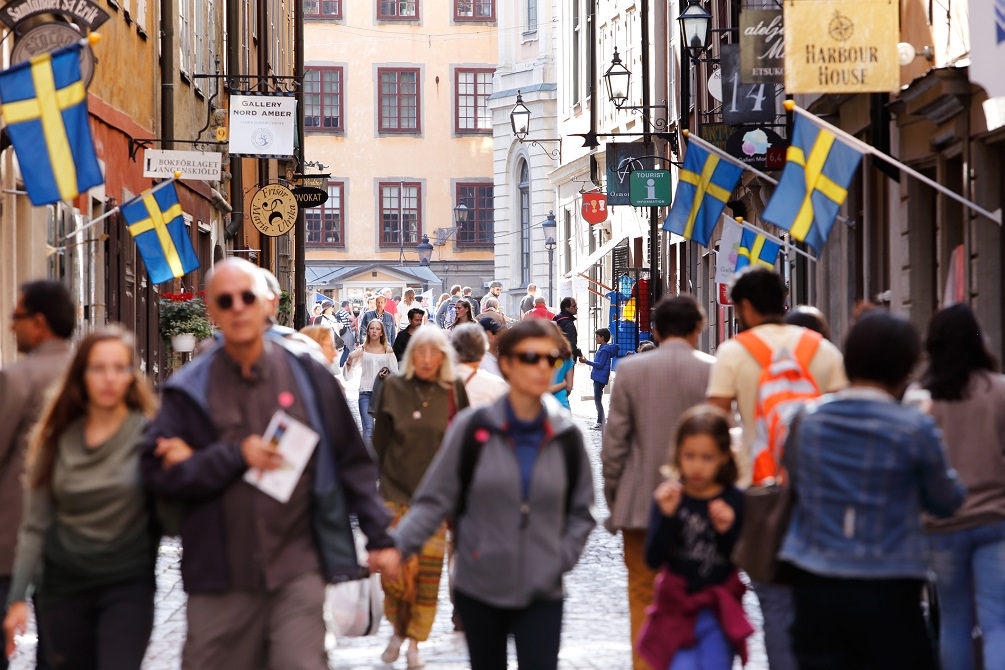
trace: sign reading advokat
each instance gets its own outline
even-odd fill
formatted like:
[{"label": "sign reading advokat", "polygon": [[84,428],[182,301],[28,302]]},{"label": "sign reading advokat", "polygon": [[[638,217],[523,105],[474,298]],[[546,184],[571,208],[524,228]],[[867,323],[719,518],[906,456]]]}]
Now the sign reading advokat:
[{"label": "sign reading advokat", "polygon": [[220,181],[221,177],[222,154],[214,152],[160,150],[146,149],[144,155],[144,177],[155,178],[171,178],[175,172],[180,171],[182,180],[197,180]]},{"label": "sign reading advokat", "polygon": [[899,36],[899,3],[886,0],[787,0],[784,5],[785,88],[787,93],[841,93],[886,92],[897,90],[900,85],[900,70],[897,47]]},{"label": "sign reading advokat", "polygon": [[288,96],[231,96],[229,117],[230,127],[230,154],[240,156],[293,156],[296,121],[296,99]]}]

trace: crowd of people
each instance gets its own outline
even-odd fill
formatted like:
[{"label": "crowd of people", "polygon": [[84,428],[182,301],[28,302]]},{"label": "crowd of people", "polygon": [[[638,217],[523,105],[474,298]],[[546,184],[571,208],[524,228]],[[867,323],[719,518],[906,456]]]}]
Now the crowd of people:
[{"label": "crowd of people", "polygon": [[[730,289],[740,333],[709,355],[698,350],[706,315],[691,296],[665,297],[652,310],[653,345],[621,360],[608,328],[597,329],[592,360],[578,346],[576,299],[564,298],[554,313],[531,284],[515,319],[504,313],[497,281],[480,301],[459,285],[428,306],[414,290],[366,296],[358,315],[350,302],[325,301],[300,333],[278,325],[275,279],[245,260],[227,259],[207,276],[207,307],[219,333],[154,392],[138,368],[132,336],[116,326],[95,330],[71,347],[76,308],[59,282],[43,281],[22,285],[12,325],[23,360],[0,370],[0,581],[7,655],[35,612],[39,668],[139,669],[154,625],[155,562],[162,535],[180,536],[187,623],[182,668],[326,668],[325,584],[380,574],[391,635],[379,660],[425,666],[421,649],[440,610],[440,580],[447,563],[454,627],[465,635],[474,670],[507,668],[507,639],[514,638],[520,668],[557,669],[564,612],[563,576],[576,565],[595,526],[592,464],[569,401],[576,362],[589,366],[596,407],[608,532],[622,534],[634,670],[731,670],[753,631],[741,601],[749,587],[759,602],[770,669],[994,668],[1005,659],[1005,624],[1000,620],[1005,542],[1005,383],[972,309],[953,305],[934,315],[924,339],[908,321],[876,307],[859,309],[839,348],[819,310],[788,307],[784,280],[764,267],[742,271]],[[743,575],[751,529],[764,526],[753,496],[782,487],[791,519],[778,528],[777,570],[752,580]],[[341,379],[358,375],[358,425]],[[366,537],[366,562],[357,556],[357,531]]]}]

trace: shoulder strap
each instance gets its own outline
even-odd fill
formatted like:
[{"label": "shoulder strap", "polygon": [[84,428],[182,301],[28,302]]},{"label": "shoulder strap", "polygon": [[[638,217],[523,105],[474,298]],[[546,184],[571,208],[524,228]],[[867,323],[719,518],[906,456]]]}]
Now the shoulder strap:
[{"label": "shoulder strap", "polygon": [[821,343],[823,338],[821,334],[811,330],[805,329],[793,351],[793,356],[800,365],[807,369],[816,353]]},{"label": "shoulder strap", "polygon": [[773,353],[771,348],[766,344],[762,338],[752,331],[748,331],[743,333],[738,334],[735,338],[746,349],[762,368],[768,367],[771,363]]},{"label": "shoulder strap", "polygon": [[567,488],[565,500],[565,516],[567,517],[570,510],[578,481],[581,466],[582,450],[576,438],[576,435],[572,431],[568,431],[561,436],[559,441],[562,448],[567,477]]},{"label": "shoulder strap", "polygon": [[484,443],[475,439],[475,433],[480,429],[487,429],[483,424],[484,408],[479,408],[473,412],[462,439],[458,470],[460,487],[456,506],[453,516],[453,529],[456,537],[458,523],[466,510],[469,491],[475,468],[479,460]]}]

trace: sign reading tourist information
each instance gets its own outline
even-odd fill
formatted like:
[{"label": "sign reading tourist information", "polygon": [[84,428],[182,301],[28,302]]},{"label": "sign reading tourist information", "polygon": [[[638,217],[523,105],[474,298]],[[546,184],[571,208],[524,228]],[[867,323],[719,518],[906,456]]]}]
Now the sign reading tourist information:
[{"label": "sign reading tourist information", "polygon": [[197,180],[220,181],[222,174],[222,153],[212,152],[162,150],[146,149],[144,155],[144,177],[155,178],[171,178],[175,172],[181,172],[180,178],[184,180]]},{"label": "sign reading tourist information", "polygon": [[71,17],[78,25],[91,31],[95,30],[109,19],[109,15],[101,7],[91,0],[12,0],[0,8],[0,20],[13,29],[23,22],[37,16],[47,14],[59,14]]},{"label": "sign reading tourist information", "polygon": [[768,10],[742,10],[740,16],[740,81],[747,84],[762,83],[784,83],[784,34],[782,9],[770,9]]},{"label": "sign reading tourist information", "polygon": [[293,155],[296,120],[296,99],[288,96],[248,96],[238,95],[230,97],[229,127],[230,131],[229,153],[238,156],[276,157]]},{"label": "sign reading tourist information", "polygon": [[252,199],[250,215],[255,228],[265,235],[273,237],[283,235],[291,229],[296,221],[298,213],[298,204],[294,193],[288,188],[280,184],[266,184],[257,191]]},{"label": "sign reading tourist information", "polygon": [[603,222],[608,218],[607,201],[607,195],[598,191],[582,193],[583,200],[581,212],[584,219],[592,225],[598,224]]},{"label": "sign reading tourist information", "polygon": [[669,170],[639,170],[631,173],[630,178],[630,202],[632,206],[643,207],[651,207],[670,206],[672,199],[672,185],[671,174]]},{"label": "sign reading tourist information", "polygon": [[897,47],[899,36],[899,3],[883,0],[789,0],[784,6],[785,93],[841,93],[886,92],[897,90],[900,85],[900,70]]}]

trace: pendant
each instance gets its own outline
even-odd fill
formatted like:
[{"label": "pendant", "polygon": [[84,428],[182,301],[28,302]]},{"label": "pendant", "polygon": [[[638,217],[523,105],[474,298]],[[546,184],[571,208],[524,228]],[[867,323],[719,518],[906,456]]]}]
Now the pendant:
[{"label": "pendant", "polygon": [[421,407],[423,408],[427,408],[429,405],[429,403],[425,401],[421,403]]},{"label": "pendant", "polygon": [[422,415],[421,411],[417,410],[412,413],[413,420],[420,420]]}]

